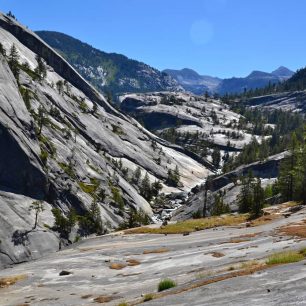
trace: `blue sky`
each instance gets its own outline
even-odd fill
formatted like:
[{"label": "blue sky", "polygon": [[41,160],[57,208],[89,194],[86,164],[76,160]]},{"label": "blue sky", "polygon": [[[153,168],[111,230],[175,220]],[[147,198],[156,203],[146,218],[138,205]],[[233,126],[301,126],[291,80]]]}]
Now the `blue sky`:
[{"label": "blue sky", "polygon": [[3,13],[12,10],[18,20],[34,30],[53,30],[63,32],[86,42],[103,51],[121,53],[127,56],[144,62],[161,70],[167,68],[180,69],[186,67],[195,69],[198,73],[222,77],[244,76],[255,70],[272,71],[282,64],[293,70],[306,66],[306,42],[305,38],[306,28],[306,1],[302,0],[86,0],[54,0],[50,1],[38,0],[1,0],[0,9]]}]

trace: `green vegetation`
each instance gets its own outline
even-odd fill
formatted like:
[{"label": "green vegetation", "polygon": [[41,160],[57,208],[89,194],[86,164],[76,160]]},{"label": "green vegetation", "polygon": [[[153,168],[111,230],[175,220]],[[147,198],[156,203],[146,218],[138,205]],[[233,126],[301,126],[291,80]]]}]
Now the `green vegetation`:
[{"label": "green vegetation", "polygon": [[248,176],[242,178],[242,186],[241,191],[238,197],[238,204],[240,213],[251,213],[251,217],[255,218],[261,215],[264,204],[264,191],[261,186],[261,182],[259,178],[255,179],[250,171]]},{"label": "green vegetation", "polygon": [[68,213],[67,217],[63,214],[61,210],[57,208],[52,209],[52,212],[55,219],[55,223],[54,224],[53,229],[59,232],[62,238],[68,239],[73,227],[78,223],[79,227],[79,235],[84,236],[95,233],[100,235],[104,233],[104,231],[101,216],[100,207],[94,199],[89,209],[85,214],[81,215],[77,214],[75,210],[71,209]]},{"label": "green vegetation", "polygon": [[220,217],[215,216],[206,218],[198,219],[192,219],[175,223],[176,224],[170,224],[157,228],[142,227],[130,230],[126,230],[126,233],[135,234],[147,233],[154,234],[182,234],[220,226],[227,226],[240,224],[248,220],[249,214],[244,214],[242,215],[227,215]]},{"label": "green vegetation", "polygon": [[266,263],[267,265],[271,265],[284,264],[297,262],[303,260],[305,257],[304,250],[300,251],[287,251],[279,253],[273,254],[267,258]]},{"label": "green vegetation", "polygon": [[164,279],[159,282],[158,287],[158,292],[160,292],[177,286],[176,282],[171,279],[167,279],[169,278],[165,279]]},{"label": "green vegetation", "polygon": [[[230,212],[230,208],[228,204],[226,204],[223,202],[223,198],[220,194],[216,194],[214,197],[214,202],[211,211],[211,215],[214,216],[222,215],[223,214],[228,213]],[[193,215],[193,219],[194,218],[201,216],[201,214],[199,211],[198,214]]]},{"label": "green vegetation", "polygon": [[34,71],[38,77],[39,80],[41,81],[46,78],[47,74],[47,69],[45,64],[43,60],[40,56],[36,55],[37,66]]},{"label": "green vegetation", "polygon": [[52,213],[55,219],[55,224],[54,222],[53,230],[55,230],[59,232],[62,238],[64,238],[68,239],[70,233],[77,221],[77,215],[75,211],[76,210],[71,209],[69,212],[67,217],[64,216],[59,208],[52,208]]},{"label": "green vegetation", "polygon": [[119,228],[120,230],[138,227],[142,225],[146,225],[150,224],[151,221],[149,216],[143,211],[141,210],[131,209],[130,211],[128,220],[120,224]]},{"label": "green vegetation", "polygon": [[15,44],[13,44],[10,49],[10,53],[8,55],[8,63],[13,74],[17,81],[18,83],[19,81],[19,72],[20,74],[19,59],[20,57],[16,47]]},{"label": "green vegetation", "polygon": [[179,185],[180,179],[180,175],[179,170],[177,164],[174,170],[169,169],[168,172],[168,176],[166,182],[167,184],[171,186],[176,187]]},{"label": "green vegetation", "polygon": [[22,86],[19,86],[19,91],[24,101],[26,107],[29,112],[31,111],[31,104],[32,94],[31,94],[32,92],[28,89]]},{"label": "green vegetation", "polygon": [[[303,133],[305,121],[302,115],[295,113],[284,112],[280,110],[270,111],[263,111],[258,109],[252,110],[246,109],[242,104],[236,104],[233,110],[242,114],[246,119],[242,118],[235,126],[241,129],[245,130],[254,135],[260,135],[264,136],[271,135],[271,137],[266,139],[259,143],[255,137],[253,137],[251,142],[245,146],[240,154],[234,158],[233,157],[229,158],[223,168],[224,173],[230,171],[241,165],[264,160],[269,156],[282,152],[287,149],[291,141],[291,135],[293,131],[299,141],[303,141]],[[275,128],[266,125],[271,123]]]},{"label": "green vegetation", "polygon": [[112,130],[115,134],[119,135],[123,135],[124,133],[121,127],[117,125],[113,124],[111,124],[112,128]]},{"label": "green vegetation", "polygon": [[116,187],[112,186],[111,185],[111,190],[112,196],[114,203],[118,205],[120,210],[123,210],[124,209],[124,205],[125,205],[124,201],[120,192],[120,189]]},{"label": "green vegetation", "polygon": [[68,164],[64,163],[58,163],[58,164],[63,171],[70,177],[73,179],[76,179],[77,176],[71,163]]},{"label": "green vegetation", "polygon": [[36,229],[38,220],[38,216],[41,212],[45,211],[44,210],[43,202],[38,200],[33,202],[32,203],[30,206],[30,210],[33,210],[35,213],[35,222],[33,228],[33,230]]},{"label": "green vegetation", "polygon": [[146,294],[145,294],[143,298],[143,300],[144,302],[152,300],[154,298],[154,294],[150,293]]},{"label": "green vegetation", "polygon": [[97,196],[96,194],[98,189],[100,185],[100,181],[94,178],[90,178],[90,182],[92,183],[88,184],[83,182],[79,182],[79,185],[83,192],[90,194],[92,197],[96,197]]},{"label": "green vegetation", "polygon": [[41,148],[40,158],[44,166],[48,165],[47,164],[48,158],[49,155],[48,152]]}]

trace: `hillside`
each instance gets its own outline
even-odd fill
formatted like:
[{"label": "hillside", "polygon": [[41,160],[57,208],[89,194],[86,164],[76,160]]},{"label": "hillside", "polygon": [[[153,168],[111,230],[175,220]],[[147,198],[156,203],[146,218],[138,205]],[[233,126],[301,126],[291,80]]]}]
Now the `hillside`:
[{"label": "hillside", "polygon": [[135,60],[130,59],[123,55],[114,53],[107,53],[99,50],[89,45],[63,33],[48,31],[37,31],[36,34],[40,36],[43,40],[60,53],[82,76],[101,92],[108,93],[115,95],[127,92],[144,92],[169,90],[173,91],[182,90],[176,81],[167,75],[145,64]]},{"label": "hillside", "polygon": [[[1,225],[0,238],[0,266],[34,259],[52,251],[58,250],[60,245],[68,244],[92,233],[105,233],[114,229],[137,216],[137,222],[147,221],[153,216],[150,202],[154,191],[155,197],[161,191],[166,192],[188,190],[202,181],[211,171],[170,144],[153,135],[132,119],[117,111],[56,52],[36,35],[13,19],[0,13],[0,40],[1,44],[0,63],[0,147],[6,150],[0,150],[0,221]],[[176,175],[177,185],[169,184],[169,176],[176,168],[180,173]],[[38,215],[38,223],[35,222],[35,210]]]}]

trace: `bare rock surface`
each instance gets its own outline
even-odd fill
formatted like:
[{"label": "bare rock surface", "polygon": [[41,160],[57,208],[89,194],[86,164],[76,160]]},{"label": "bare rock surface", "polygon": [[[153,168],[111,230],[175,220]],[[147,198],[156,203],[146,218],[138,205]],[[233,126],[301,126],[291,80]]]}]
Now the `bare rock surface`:
[{"label": "bare rock surface", "polygon": [[[168,277],[176,281],[179,288],[188,288],[200,280],[204,281],[231,272],[233,267],[239,267],[246,262],[252,264],[253,260],[264,261],[271,253],[306,247],[305,240],[285,236],[277,231],[279,227],[304,220],[306,216],[305,207],[287,218],[281,217],[258,226],[250,227],[241,226],[221,227],[192,233],[188,236],[178,235],[125,235],[119,233],[86,240],[63,251],[47,256],[36,261],[23,264],[0,271],[0,278],[21,275],[25,277],[14,285],[4,288],[0,288],[1,298],[0,304],[4,306],[28,303],[32,305],[85,305],[93,303],[98,296],[112,297],[105,305],[117,305],[121,302],[141,301],[141,295],[156,292],[159,280]],[[146,302],[145,305],[203,305],[207,304],[218,305],[228,305],[229,301],[234,305],[243,305],[247,299],[249,305],[286,305],[300,301],[305,302],[305,291],[302,285],[306,277],[305,260],[298,263],[268,268],[248,276],[239,276],[207,285],[203,285],[195,289],[191,288],[178,294],[171,294],[171,288],[167,297]],[[60,271],[69,271],[69,275],[59,276]]]}]

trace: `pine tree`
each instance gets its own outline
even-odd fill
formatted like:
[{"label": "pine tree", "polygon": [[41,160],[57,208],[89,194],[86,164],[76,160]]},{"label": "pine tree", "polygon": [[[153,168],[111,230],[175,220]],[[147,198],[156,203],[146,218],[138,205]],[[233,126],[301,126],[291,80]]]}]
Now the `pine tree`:
[{"label": "pine tree", "polygon": [[35,213],[35,222],[33,228],[33,230],[37,227],[38,219],[39,212],[40,213],[44,211],[43,202],[41,201],[35,201],[31,204],[30,209],[31,211],[32,209]]},{"label": "pine tree", "polygon": [[10,49],[10,52],[8,56],[8,63],[12,72],[15,77],[18,82],[19,80],[19,75],[20,71],[19,66],[19,54],[15,45],[14,43]]},{"label": "pine tree", "polygon": [[242,187],[240,193],[238,197],[238,202],[239,212],[242,213],[246,213],[250,211],[252,206],[253,206],[253,190],[252,192],[253,186],[253,180],[254,180],[253,176],[251,172],[249,172],[247,177],[245,178],[244,176],[242,179]]},{"label": "pine tree", "polygon": [[294,186],[296,182],[295,177],[296,179],[296,172],[299,154],[299,146],[296,135],[294,132],[291,137],[291,140],[289,154],[288,156],[284,158],[280,165],[280,172],[278,180],[279,188],[284,200],[289,201],[293,200],[294,190]]},{"label": "pine tree", "polygon": [[89,215],[91,219],[92,223],[92,232],[94,232],[98,234],[102,234],[103,232],[103,226],[101,217],[101,213],[99,205],[95,199],[92,202],[92,203],[89,210]]},{"label": "pine tree", "polygon": [[216,215],[220,215],[225,213],[229,213],[230,211],[229,205],[224,203],[223,200],[223,198],[219,193],[214,196],[214,203],[211,210],[211,215],[216,216]]},{"label": "pine tree", "polygon": [[137,185],[138,185],[139,182],[141,177],[141,168],[138,166],[134,172],[132,178],[132,182]]},{"label": "pine tree", "polygon": [[220,164],[221,158],[220,150],[216,148],[216,149],[213,150],[212,155],[212,162],[214,166],[218,168]]},{"label": "pine tree", "polygon": [[264,194],[264,190],[261,186],[261,180],[258,178],[257,178],[255,183],[253,186],[253,202],[250,210],[252,217],[257,217],[261,215],[264,204],[264,198],[265,198]]},{"label": "pine tree", "polygon": [[56,82],[56,86],[59,93],[60,94],[62,95],[63,93],[64,85],[62,80],[60,80]]},{"label": "pine tree", "polygon": [[47,75],[47,71],[44,61],[43,63],[43,59],[38,55],[36,55],[37,66],[34,71],[38,75],[40,80],[43,80]]},{"label": "pine tree", "polygon": [[148,201],[150,201],[152,198],[152,192],[149,177],[147,172],[141,183],[140,190],[140,194]]}]

